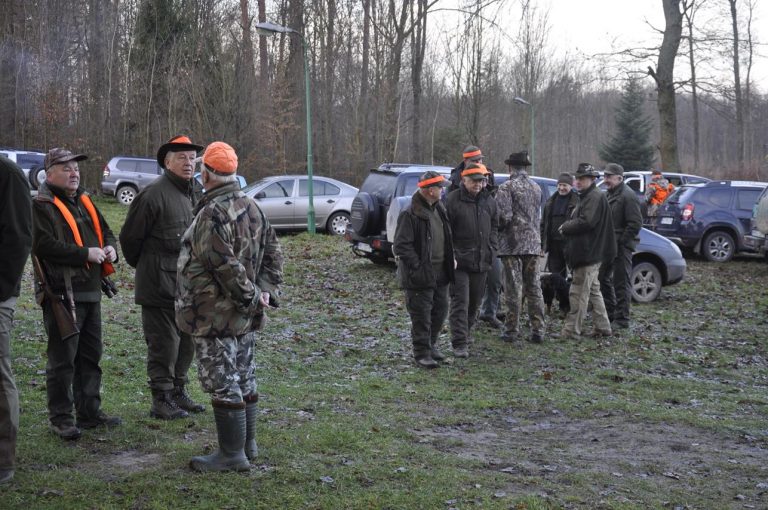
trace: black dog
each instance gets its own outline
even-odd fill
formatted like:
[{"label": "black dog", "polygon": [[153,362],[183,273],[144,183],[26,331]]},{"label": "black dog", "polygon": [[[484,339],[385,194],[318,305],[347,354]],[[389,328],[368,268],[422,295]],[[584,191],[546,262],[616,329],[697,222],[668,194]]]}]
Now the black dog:
[{"label": "black dog", "polygon": [[570,309],[569,295],[570,285],[570,280],[568,280],[558,273],[543,273],[540,277],[540,283],[544,302],[547,307],[547,313],[550,313],[555,298],[557,298],[560,312],[567,313]]}]

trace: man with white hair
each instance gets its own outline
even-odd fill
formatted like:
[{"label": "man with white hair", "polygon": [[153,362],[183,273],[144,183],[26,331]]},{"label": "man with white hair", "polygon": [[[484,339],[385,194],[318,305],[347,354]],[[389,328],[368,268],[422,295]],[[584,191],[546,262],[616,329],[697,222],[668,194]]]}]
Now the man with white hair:
[{"label": "man with white hair", "polygon": [[192,221],[194,207],[202,196],[202,187],[193,177],[195,157],[204,147],[192,143],[188,136],[176,136],[160,147],[157,154],[157,162],[164,169],[164,173],[139,193],[131,205],[119,237],[124,255],[128,264],[136,268],[135,303],[141,306],[143,332],[147,345],[147,371],[152,398],[150,417],[165,420],[187,417],[189,412],[203,412],[205,407],[193,401],[186,390],[187,374],[194,356],[194,346],[190,337],[178,330],[174,318],[174,301],[176,285],[176,267],[181,245],[181,237]]}]

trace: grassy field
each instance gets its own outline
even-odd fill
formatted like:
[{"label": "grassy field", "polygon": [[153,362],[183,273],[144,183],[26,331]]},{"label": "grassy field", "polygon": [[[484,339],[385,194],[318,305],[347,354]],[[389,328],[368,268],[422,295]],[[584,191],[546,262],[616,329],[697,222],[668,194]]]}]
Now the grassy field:
[{"label": "grassy field", "polygon": [[[12,354],[22,405],[18,471],[14,483],[0,489],[0,508],[238,508],[547,509],[551,508],[682,509],[768,508],[768,266],[763,259],[741,259],[721,265],[691,259],[685,282],[665,289],[657,303],[634,307],[632,332],[606,341],[565,342],[548,338],[543,345],[501,343],[497,332],[479,329],[468,360],[449,359],[438,371],[417,370],[411,360],[408,316],[392,270],[354,257],[345,241],[327,236],[281,235],[286,260],[283,304],[272,315],[256,347],[261,401],[259,428],[260,458],[250,473],[200,475],[187,469],[188,458],[216,446],[212,412],[169,423],[150,419],[140,310],[132,301],[133,270],[122,263],[118,268],[119,296],[103,302],[105,341],[103,399],[105,411],[122,416],[125,424],[117,429],[86,431],[78,442],[63,442],[48,431],[45,397],[45,336],[39,309],[32,300],[31,277],[25,277],[12,344]],[[118,233],[126,210],[109,200],[98,203]],[[193,397],[206,400],[191,372]],[[552,316],[549,329],[558,331],[561,322]]]}]

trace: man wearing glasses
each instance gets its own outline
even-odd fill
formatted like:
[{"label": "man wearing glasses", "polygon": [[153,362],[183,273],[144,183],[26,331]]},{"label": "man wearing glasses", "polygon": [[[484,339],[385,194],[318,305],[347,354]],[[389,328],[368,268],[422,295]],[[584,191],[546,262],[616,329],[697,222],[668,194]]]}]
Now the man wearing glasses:
[{"label": "man wearing glasses", "polygon": [[188,371],[194,356],[194,345],[190,336],[179,331],[176,325],[174,306],[177,262],[181,248],[181,238],[194,218],[193,209],[202,196],[202,187],[193,177],[197,154],[204,147],[192,143],[188,136],[176,136],[160,147],[157,154],[157,162],[164,170],[164,174],[142,190],[131,204],[120,235],[120,240],[126,262],[136,268],[135,291],[135,302],[142,307],[142,324],[147,346],[147,370],[152,399],[150,414],[154,418],[168,420],[187,417],[189,412],[203,412],[204,406],[193,401],[187,392]]}]

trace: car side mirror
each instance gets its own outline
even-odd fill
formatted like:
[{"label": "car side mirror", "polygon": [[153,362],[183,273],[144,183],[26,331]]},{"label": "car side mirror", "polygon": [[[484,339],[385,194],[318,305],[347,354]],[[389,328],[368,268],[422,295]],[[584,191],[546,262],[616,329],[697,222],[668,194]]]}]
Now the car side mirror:
[{"label": "car side mirror", "polygon": [[254,196],[255,199],[262,199],[266,198],[266,193],[263,191],[259,191],[261,192],[257,192]]}]

